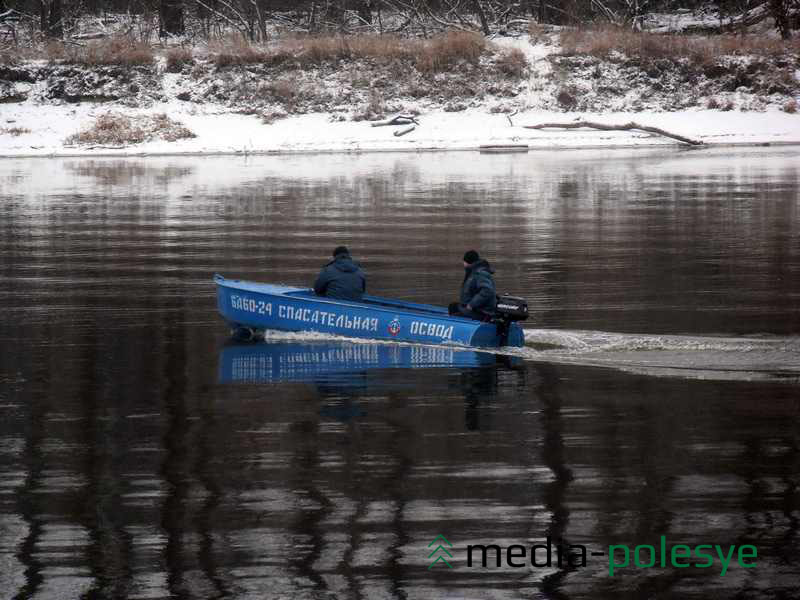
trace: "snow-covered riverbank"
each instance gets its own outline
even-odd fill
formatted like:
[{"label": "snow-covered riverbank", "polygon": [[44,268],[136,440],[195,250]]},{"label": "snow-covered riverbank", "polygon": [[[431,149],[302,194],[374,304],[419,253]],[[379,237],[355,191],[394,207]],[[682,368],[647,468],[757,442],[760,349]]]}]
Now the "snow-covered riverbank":
[{"label": "snow-covered riverbank", "polygon": [[393,135],[400,127],[372,127],[369,122],[333,121],[325,113],[288,117],[266,126],[253,116],[234,114],[207,106],[191,107],[172,104],[154,105],[147,110],[116,108],[116,112],[133,115],[165,113],[184,124],[196,134],[195,138],[169,142],[161,140],[126,146],[71,146],[63,144],[66,138],[91,124],[97,116],[108,112],[108,107],[87,104],[58,106],[4,105],[0,111],[0,128],[13,128],[24,133],[0,136],[0,156],[65,156],[341,152],[455,150],[478,150],[482,146],[504,145],[544,149],[673,145],[674,140],[637,131],[612,132],[589,130],[529,130],[521,126],[547,122],[569,123],[579,117],[605,123],[621,124],[631,121],[660,128],[713,145],[742,144],[800,144],[800,116],[775,110],[758,113],[747,113],[694,110],[666,113],[628,113],[586,114],[531,111],[512,116],[513,127],[506,114],[491,114],[476,109],[456,113],[439,111],[418,116],[420,126],[400,138]]}]

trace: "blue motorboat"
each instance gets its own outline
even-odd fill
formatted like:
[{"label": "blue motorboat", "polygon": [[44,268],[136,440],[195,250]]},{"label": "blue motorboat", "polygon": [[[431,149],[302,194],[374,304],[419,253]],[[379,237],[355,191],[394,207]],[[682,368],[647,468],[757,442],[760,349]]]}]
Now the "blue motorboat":
[{"label": "blue motorboat", "polygon": [[498,305],[498,317],[491,322],[483,322],[463,317],[449,315],[447,308],[365,295],[360,303],[317,296],[312,289],[226,279],[220,275],[215,275],[219,311],[239,339],[249,339],[258,336],[266,330],[307,331],[350,337],[411,342],[429,344],[452,344],[477,347],[524,346],[524,332],[516,321],[527,316],[527,307],[501,296]]}]

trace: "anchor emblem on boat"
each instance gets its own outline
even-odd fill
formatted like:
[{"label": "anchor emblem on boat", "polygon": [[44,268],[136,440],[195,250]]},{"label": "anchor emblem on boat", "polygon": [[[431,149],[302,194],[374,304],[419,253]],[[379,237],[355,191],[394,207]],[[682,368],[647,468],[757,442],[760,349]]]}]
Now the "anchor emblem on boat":
[{"label": "anchor emblem on boat", "polygon": [[400,332],[401,326],[399,319],[396,317],[388,324],[388,331],[392,336],[396,336]]}]

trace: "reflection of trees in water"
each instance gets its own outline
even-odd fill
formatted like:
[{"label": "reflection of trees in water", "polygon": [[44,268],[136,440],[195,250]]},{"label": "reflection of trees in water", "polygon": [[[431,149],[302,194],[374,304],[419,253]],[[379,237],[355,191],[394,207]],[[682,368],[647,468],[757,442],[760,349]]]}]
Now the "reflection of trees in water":
[{"label": "reflection of trees in water", "polygon": [[778,552],[784,564],[789,564],[797,558],[796,553],[798,546],[798,532],[800,532],[800,521],[797,508],[800,489],[798,482],[800,475],[800,433],[796,426],[793,436],[785,438],[786,452],[778,457],[780,468],[780,478],[785,487],[781,499],[781,510],[788,523],[786,530],[780,541]]},{"label": "reflection of trees in water", "polygon": [[[572,479],[572,472],[567,465],[564,446],[563,432],[562,403],[558,390],[560,383],[554,369],[548,365],[536,365],[535,374],[541,379],[535,390],[542,404],[542,428],[544,437],[542,441],[542,462],[553,472],[554,480],[546,485],[544,491],[544,506],[551,516],[544,535],[551,539],[553,545],[559,544],[566,549],[571,542],[567,534],[567,528],[569,521],[569,510],[566,503],[567,489]],[[576,569],[565,556],[558,571],[543,578],[542,589],[548,597],[556,599],[567,598],[561,589],[562,583],[569,573]],[[574,542],[581,543],[581,539]]]},{"label": "reflection of trees in water", "polygon": [[318,483],[321,466],[320,453],[317,440],[320,434],[319,421],[303,420],[292,423],[290,430],[295,440],[295,448],[289,464],[290,476],[290,484],[295,495],[297,515],[288,528],[293,535],[292,554],[289,558],[289,563],[301,575],[311,581],[315,590],[327,592],[328,584],[315,565],[322,555],[325,540],[322,522],[333,509],[333,503]]},{"label": "reflection of trees in water", "polygon": [[[497,368],[491,367],[484,367],[480,368],[463,370],[460,383],[464,394],[464,418],[465,428],[469,431],[477,431],[481,429],[481,405],[485,407],[487,403],[491,403],[497,394],[498,374]],[[485,421],[482,426],[486,427]]]},{"label": "reflection of trees in water", "polygon": [[49,389],[42,382],[46,380],[48,360],[37,360],[31,374],[37,388],[30,397],[23,455],[25,478],[21,488],[17,491],[16,510],[28,527],[28,532],[18,549],[17,558],[24,567],[25,585],[15,593],[14,600],[25,600],[34,596],[44,581],[41,571],[44,566],[37,556],[37,545],[43,533],[42,505],[45,499],[44,495],[39,493],[45,468],[42,446],[45,439],[45,428],[47,416],[50,411],[49,400]]},{"label": "reflection of trees in water", "polygon": [[357,600],[364,598],[354,565],[357,550],[362,540],[360,521],[366,516],[369,503],[370,493],[374,488],[369,478],[364,477],[358,463],[364,451],[363,441],[356,421],[349,421],[348,429],[343,451],[344,455],[343,478],[348,497],[354,501],[355,505],[352,515],[347,521],[345,526],[347,531],[348,544],[343,554],[339,568],[345,577],[351,597]]},{"label": "reflection of trees in water", "polygon": [[[750,436],[744,442],[744,450],[737,464],[737,471],[747,485],[747,492],[742,501],[746,530],[734,540],[736,545],[751,544],[758,548],[759,561],[775,560],[779,569],[796,564],[800,523],[797,516],[798,500],[798,478],[800,474],[800,441],[796,426],[793,431],[783,435],[769,438]],[[743,599],[760,591],[759,574],[755,568],[746,572],[747,580],[743,589],[737,597]],[[783,490],[777,493],[773,479],[783,483]],[[781,515],[785,523],[778,523]]]},{"label": "reflection of trees in water", "polygon": [[[340,485],[345,496],[354,503],[354,509],[344,525],[347,537],[347,545],[336,568],[343,575],[348,587],[348,597],[359,599],[370,596],[361,588],[372,584],[360,580],[377,572],[388,581],[393,598],[406,599],[404,584],[406,569],[402,564],[403,549],[412,541],[403,519],[408,500],[406,488],[407,477],[412,467],[412,461],[408,453],[408,446],[413,443],[413,433],[402,419],[389,417],[386,421],[391,433],[389,440],[391,455],[385,464],[364,464],[364,459],[374,463],[375,457],[369,450],[371,440],[365,438],[358,419],[366,414],[358,407],[357,398],[375,394],[376,389],[367,387],[367,373],[348,374],[337,386],[329,381],[316,386],[321,398],[327,403],[324,407],[324,416],[341,421],[346,425],[346,436],[340,440],[343,462]],[[319,477],[318,449],[314,446],[316,453],[312,459],[308,445],[299,464],[292,461],[292,472],[298,475],[298,485],[320,507],[309,511],[304,509],[299,523],[304,526],[299,530],[312,540],[312,548],[301,560],[292,562],[319,588],[324,587],[324,578],[312,568],[322,551],[325,530],[321,526],[322,520],[335,509],[334,503],[326,497],[313,481]],[[359,550],[373,543],[374,524],[364,524],[370,505],[388,499],[391,505],[391,514],[387,526],[393,537],[387,549],[389,555],[382,564],[366,567],[355,564]],[[403,394],[388,393],[389,404],[395,409],[402,410],[407,400]],[[319,430],[309,422],[295,425],[293,430],[318,436]],[[340,411],[332,408],[333,402],[341,405]],[[313,444],[307,441],[299,444]]]},{"label": "reflection of trees in water", "polygon": [[[213,412],[213,406],[202,406],[199,417],[199,429],[196,439],[197,454],[194,469],[198,481],[206,491],[206,496],[194,520],[200,539],[198,551],[198,563],[203,573],[211,584],[216,598],[227,597],[231,595],[230,587],[220,571],[217,556],[223,548],[216,549],[215,545],[221,546],[226,542],[227,528],[218,527],[219,509],[223,491],[218,483],[215,470],[220,461],[215,451],[215,429],[217,425]],[[229,548],[226,554],[230,555]]]},{"label": "reflection of trees in water", "polygon": [[167,536],[164,553],[168,589],[173,598],[190,598],[189,588],[185,576],[187,569],[183,556],[186,534],[186,519],[189,488],[187,474],[190,459],[188,450],[190,424],[186,393],[187,386],[186,369],[185,328],[168,325],[166,329],[166,358],[163,375],[166,386],[163,395],[164,407],[167,417],[167,426],[162,441],[165,454],[161,467],[161,475],[168,489],[162,508],[161,527]]},{"label": "reflection of trees in water", "polygon": [[[407,570],[401,563],[403,556],[403,549],[411,542],[412,537],[403,521],[406,508],[409,499],[406,487],[407,479],[413,468],[413,462],[408,450],[409,446],[413,443],[413,431],[401,420],[390,419],[388,423],[392,428],[392,441],[394,453],[394,465],[390,472],[387,493],[392,502],[392,515],[389,527],[393,535],[391,544],[389,548],[389,558],[387,568],[387,573],[393,598],[405,600],[408,596],[403,588]],[[396,396],[392,399],[398,404],[404,403],[406,399]]]},{"label": "reflection of trees in water", "polygon": [[143,162],[135,162],[128,160],[78,160],[65,162],[65,169],[79,176],[92,178],[98,186],[126,186],[147,189],[150,185],[162,186],[176,180],[192,174],[196,169],[191,166],[181,166],[169,165],[161,167]]},{"label": "reflection of trees in water", "polygon": [[119,428],[120,418],[116,410],[108,413],[104,410],[109,396],[107,383],[99,380],[96,371],[98,365],[100,342],[97,328],[93,329],[84,341],[87,354],[81,362],[83,373],[80,377],[80,396],[84,413],[81,421],[83,444],[86,454],[82,472],[87,476],[87,484],[83,490],[76,508],[80,512],[77,518],[89,532],[90,543],[87,560],[93,579],[93,585],[87,596],[123,598],[128,595],[132,577],[132,539],[125,529],[125,514],[120,508],[121,503],[120,482],[121,470],[124,464],[119,455],[124,451],[119,442],[121,432],[114,430]]}]

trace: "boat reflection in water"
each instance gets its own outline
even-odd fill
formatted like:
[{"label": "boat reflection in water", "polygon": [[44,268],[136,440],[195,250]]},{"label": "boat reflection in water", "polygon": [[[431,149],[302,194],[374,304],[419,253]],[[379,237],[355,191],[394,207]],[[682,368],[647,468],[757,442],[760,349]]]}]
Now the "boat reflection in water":
[{"label": "boat reflection in water", "polygon": [[230,343],[222,348],[219,359],[219,384],[246,384],[292,382],[314,384],[321,397],[335,402],[322,407],[319,414],[342,421],[366,414],[353,400],[364,395],[414,388],[417,382],[403,372],[410,369],[421,374],[423,370],[440,369],[445,373],[425,380],[425,389],[438,388],[443,392],[458,390],[465,394],[467,428],[478,428],[474,412],[480,399],[487,400],[496,395],[498,373],[521,363],[521,359],[464,349],[415,345],[357,343],[325,341],[267,341],[258,343]]},{"label": "boat reflection in water", "polygon": [[220,355],[219,383],[264,383],[286,381],[300,381],[315,382],[319,380],[349,382],[351,376],[362,374],[365,370],[403,368],[476,368],[508,363],[508,358],[489,353],[450,348],[391,344],[358,344],[339,342],[266,342],[247,344],[233,344],[225,346]]}]

